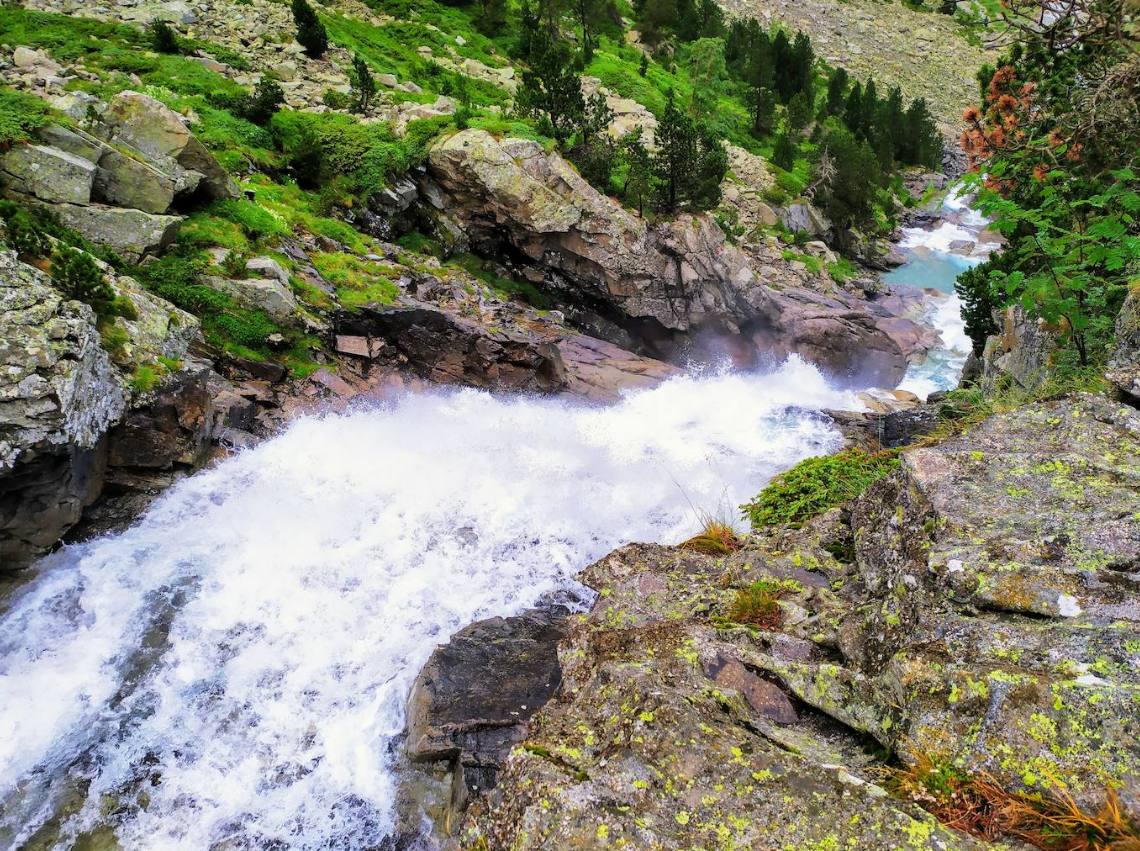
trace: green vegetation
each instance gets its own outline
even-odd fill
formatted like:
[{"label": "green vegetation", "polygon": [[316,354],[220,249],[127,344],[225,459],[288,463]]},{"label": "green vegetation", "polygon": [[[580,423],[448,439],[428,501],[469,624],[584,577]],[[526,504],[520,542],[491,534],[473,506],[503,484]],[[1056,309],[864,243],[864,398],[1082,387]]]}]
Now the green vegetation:
[{"label": "green vegetation", "polygon": [[[1140,133],[1140,64],[1135,23],[1122,27],[1122,5],[1111,0],[1084,0],[1054,16],[1042,0],[993,9],[1019,38],[997,68],[985,68],[979,76],[982,104],[967,111],[963,146],[976,170],[972,184],[980,190],[977,205],[1009,241],[1003,253],[958,279],[957,288],[967,308],[968,329],[977,351],[993,328],[991,310],[1016,303],[1051,326],[1082,368],[1104,361],[1113,325],[1129,281],[1140,271]],[[1057,49],[1057,44],[1080,44],[1080,49]],[[1048,24],[1035,24],[1041,14]]]},{"label": "green vegetation", "polygon": [[114,292],[103,273],[89,254],[77,249],[61,246],[53,253],[51,265],[51,277],[54,284],[70,298],[82,301],[92,306],[98,315],[106,315],[110,310],[115,298]]},{"label": "green vegetation", "polygon": [[27,141],[33,132],[46,124],[51,116],[48,106],[42,99],[29,94],[0,87],[0,150],[16,143]]},{"label": "green vegetation", "polygon": [[292,12],[297,29],[296,40],[304,49],[306,54],[313,58],[321,58],[328,48],[328,36],[324,26],[307,0],[292,0]]},{"label": "green vegetation", "polygon": [[855,448],[832,455],[808,458],[776,477],[751,501],[741,507],[754,530],[776,525],[787,525],[797,528],[809,520],[860,495],[864,490],[897,467],[898,461],[895,452],[869,453]]},{"label": "green vegetation", "polygon": [[746,624],[765,629],[774,630],[779,628],[783,621],[783,612],[779,605],[779,599],[789,592],[803,591],[802,585],[794,580],[778,580],[767,577],[762,577],[736,593],[728,611],[728,617],[732,622]]}]

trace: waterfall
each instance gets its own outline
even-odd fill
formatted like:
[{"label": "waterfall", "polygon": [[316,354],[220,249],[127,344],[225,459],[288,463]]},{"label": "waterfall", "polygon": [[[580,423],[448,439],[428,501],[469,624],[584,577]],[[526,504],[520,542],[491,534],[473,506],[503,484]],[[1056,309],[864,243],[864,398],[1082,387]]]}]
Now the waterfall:
[{"label": "waterfall", "polygon": [[429,392],[342,414],[299,419],[279,435],[174,485],[129,531],[68,548],[39,562],[0,617],[0,847],[19,847],[40,830],[35,847],[69,848],[84,834],[112,832],[124,849],[211,848],[373,848],[393,829],[393,764],[409,685],[434,647],[474,619],[517,612],[549,593],[575,590],[574,575],[593,560],[626,541],[678,541],[696,532],[701,511],[739,516],[736,508],[776,472],[807,456],[836,449],[840,438],[816,409],[858,406],[850,394],[832,389],[816,370],[794,357],[773,373],[686,375],[604,407],[546,398],[506,397],[470,390]]}]

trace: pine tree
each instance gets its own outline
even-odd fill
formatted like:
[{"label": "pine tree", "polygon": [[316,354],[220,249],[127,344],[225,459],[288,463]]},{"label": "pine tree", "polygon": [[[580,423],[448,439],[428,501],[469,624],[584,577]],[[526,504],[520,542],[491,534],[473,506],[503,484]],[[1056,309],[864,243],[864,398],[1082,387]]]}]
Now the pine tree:
[{"label": "pine tree", "polygon": [[673,212],[684,197],[686,179],[695,166],[697,157],[696,136],[691,120],[677,108],[673,93],[670,89],[665,109],[659,122],[655,137],[658,149],[654,157],[654,171],[660,182],[660,205],[665,211]]},{"label": "pine tree", "polygon": [[307,0],[292,0],[292,12],[297,29],[296,40],[303,47],[306,54],[312,58],[319,58],[324,55],[328,47],[327,32]]},{"label": "pine tree", "polygon": [[789,98],[800,92],[804,93],[808,100],[810,106],[814,101],[814,53],[809,37],[801,31],[797,33],[789,57],[790,62],[789,75],[790,94]]},{"label": "pine tree", "polygon": [[481,14],[475,22],[476,28],[485,35],[494,36],[502,32],[507,22],[507,0],[481,0]]},{"label": "pine tree", "polygon": [[845,109],[845,96],[849,80],[847,71],[842,66],[832,70],[829,75],[826,108],[827,115],[838,116],[842,115]]},{"label": "pine tree", "polygon": [[358,53],[353,60],[351,79],[352,90],[355,96],[354,111],[363,114],[367,113],[376,91],[376,83],[365,60]]},{"label": "pine tree", "polygon": [[638,72],[641,77],[646,77],[647,75],[649,65],[648,56],[643,53],[640,60]]},{"label": "pine tree", "polygon": [[645,203],[650,196],[653,186],[653,159],[643,141],[642,127],[638,126],[621,140],[619,156],[625,168],[625,179],[622,194],[625,201],[636,205],[639,215],[643,214]]},{"label": "pine tree", "polygon": [[799,134],[812,121],[812,104],[805,92],[801,91],[792,96],[788,104],[786,112],[789,131]]},{"label": "pine tree", "polygon": [[560,142],[565,142],[582,120],[585,104],[578,75],[572,60],[571,52],[565,43],[555,40],[545,28],[541,28],[530,36],[530,67],[522,73],[516,99],[516,108],[525,115],[546,119],[555,138]]},{"label": "pine tree", "polygon": [[787,132],[780,134],[776,141],[773,152],[772,158],[772,162],[776,165],[785,170],[790,170],[794,167],[794,163],[797,152],[797,147]]},{"label": "pine tree", "polygon": [[773,89],[763,86],[759,86],[753,89],[751,106],[753,121],[752,133],[757,136],[767,136],[774,128],[777,99]]},{"label": "pine tree", "polygon": [[863,114],[862,102],[863,98],[863,91],[861,83],[856,81],[849,92],[845,102],[843,118],[845,126],[853,134],[860,135],[862,126],[861,122]]},{"label": "pine tree", "polygon": [[263,126],[268,124],[285,100],[283,90],[276,80],[263,76],[253,93],[245,98],[244,102],[240,104],[240,114],[249,121],[255,124]]},{"label": "pine tree", "polygon": [[878,127],[879,112],[880,104],[874,79],[870,78],[864,87],[860,106],[859,131],[862,136],[869,141],[873,138]]},{"label": "pine tree", "polygon": [[881,174],[876,156],[866,141],[858,138],[846,128],[834,126],[827,129],[820,143],[821,163],[826,158],[830,165],[830,174],[825,185],[821,185],[825,211],[834,224],[842,229],[861,226],[871,219],[874,200]]},{"label": "pine tree", "polygon": [[794,92],[793,87],[793,73],[791,67],[791,47],[786,34],[781,29],[772,41],[771,52],[774,69],[774,86],[781,103],[787,103]]},{"label": "pine tree", "polygon": [[167,54],[177,54],[181,52],[181,46],[177,35],[169,23],[164,20],[156,18],[148,25],[147,32],[151,46],[156,52]]}]

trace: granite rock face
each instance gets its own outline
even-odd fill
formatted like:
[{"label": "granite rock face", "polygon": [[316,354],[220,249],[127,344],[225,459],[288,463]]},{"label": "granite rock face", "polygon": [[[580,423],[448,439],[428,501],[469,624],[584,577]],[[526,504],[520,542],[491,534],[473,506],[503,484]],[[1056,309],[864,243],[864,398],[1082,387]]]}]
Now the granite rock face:
[{"label": "granite rock face", "polygon": [[83,118],[87,126],[73,129],[53,125],[40,130],[41,144],[18,145],[0,157],[0,179],[9,198],[46,209],[67,226],[96,243],[107,246],[132,263],[161,251],[174,240],[181,221],[174,208],[181,203],[235,197],[238,190],[228,174],[192,133],[179,115],[151,96],[123,90],[106,105],[98,122]]},{"label": "granite rock face", "polygon": [[101,343],[90,307],[64,298],[38,269],[19,262],[12,252],[0,252],[0,359],[4,367],[0,383],[0,566],[11,566],[53,544],[94,497],[105,459],[104,432],[125,413],[127,401],[113,366]]},{"label": "granite rock face", "polygon": [[1135,404],[1140,404],[1140,289],[1133,287],[1121,308],[1115,327],[1116,345],[1110,358],[1106,377],[1128,398]]},{"label": "granite rock face", "polygon": [[905,372],[906,355],[888,328],[894,318],[884,309],[842,292],[824,294],[780,277],[770,268],[771,277],[764,277],[747,253],[729,244],[712,217],[684,215],[654,226],[593,189],[560,155],[547,153],[535,142],[519,139],[497,140],[485,131],[470,129],[437,143],[429,157],[430,184],[422,195],[483,254],[516,258],[524,274],[567,304],[597,314],[638,341],[647,354],[672,360],[721,348],[720,342],[779,355],[797,351],[842,379],[892,386]]},{"label": "granite rock face", "polygon": [[[901,467],[844,510],[834,509],[800,529],[769,529],[748,538],[741,550],[718,558],[679,548],[630,545],[593,564],[581,577],[600,597],[560,645],[563,687],[530,722],[528,735],[507,760],[495,789],[469,806],[459,840],[466,848],[603,848],[621,840],[633,847],[881,848],[904,849],[1001,847],[950,830],[883,787],[884,769],[868,740],[906,764],[928,759],[967,774],[986,774],[1010,792],[1070,795],[1083,809],[1097,811],[1110,784],[1129,818],[1140,816],[1140,733],[1135,724],[1136,693],[1140,692],[1140,515],[1140,414],[1103,397],[1074,395],[1001,414],[940,445],[904,450]],[[778,627],[755,630],[732,620],[736,592],[762,578],[780,588]]]}]

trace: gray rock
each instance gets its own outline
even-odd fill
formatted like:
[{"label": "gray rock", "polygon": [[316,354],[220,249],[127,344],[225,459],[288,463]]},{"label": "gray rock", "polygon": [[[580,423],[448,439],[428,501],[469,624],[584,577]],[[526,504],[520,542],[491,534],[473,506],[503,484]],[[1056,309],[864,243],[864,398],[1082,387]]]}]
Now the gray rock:
[{"label": "gray rock", "polygon": [[247,271],[254,273],[264,278],[274,279],[287,286],[289,282],[289,275],[276,260],[270,257],[255,257],[247,260],[246,267]]},{"label": "gray rock", "polygon": [[663,359],[723,358],[725,339],[746,360],[766,351],[772,354],[798,352],[843,378],[891,387],[905,373],[906,359],[897,342],[879,324],[885,314],[865,301],[783,286],[771,286],[745,253],[729,244],[713,217],[686,215],[652,226],[591,187],[568,163],[530,140],[496,139],[484,131],[470,128],[436,144],[429,155],[430,179],[421,182],[421,196],[433,207],[440,235],[462,234],[471,245],[494,254],[506,241],[527,267],[525,274],[569,304],[594,310],[599,302],[608,306],[624,329],[635,333],[646,354]]},{"label": "gray rock", "polygon": [[113,149],[108,149],[100,158],[93,188],[93,200],[117,206],[135,208],[145,212],[158,214],[165,213],[173,202],[175,193],[175,181],[171,176],[150,163],[127,156]]},{"label": "gray rock", "polygon": [[16,146],[0,159],[0,168],[10,189],[34,196],[44,201],[74,204],[85,204],[90,201],[96,166],[88,160],[57,148],[44,145],[28,144]]},{"label": "gray rock", "polygon": [[93,242],[107,246],[130,262],[136,262],[146,256],[155,254],[173,242],[182,220],[179,216],[150,214],[140,210],[103,206],[83,206],[68,204],[45,204],[46,209],[58,217],[62,224],[77,231]]},{"label": "gray rock", "polygon": [[805,232],[815,236],[824,236],[831,231],[831,225],[821,213],[813,206],[805,202],[798,202],[789,205],[781,210],[779,215],[786,228],[794,233],[799,232]]},{"label": "gray rock", "polygon": [[213,276],[203,279],[209,285],[230,295],[240,304],[245,307],[264,311],[272,319],[280,324],[295,325],[300,321],[298,302],[290,290],[277,279],[246,279],[232,280]]},{"label": "gray rock", "polygon": [[42,272],[17,261],[13,252],[0,252],[0,495],[0,569],[14,567],[49,548],[76,519],[101,488],[105,449],[102,439],[108,427],[122,416],[127,403],[112,365],[101,345],[91,308],[79,302],[65,300]]},{"label": "gray rock", "polygon": [[458,632],[444,645],[436,649],[416,679],[408,699],[408,757],[415,762],[447,761],[458,775],[452,807],[460,812],[468,795],[494,787],[499,767],[514,744],[526,737],[528,719],[554,695],[562,679],[556,645],[566,634],[567,609],[549,610],[532,610],[516,617],[482,620]]},{"label": "gray rock", "polygon": [[1116,344],[1108,365],[1106,376],[1118,389],[1135,403],[1140,403],[1140,290],[1133,286],[1121,308],[1115,327]]},{"label": "gray rock", "polygon": [[66,128],[59,125],[50,125],[38,130],[38,137],[48,145],[65,151],[68,153],[97,164],[106,147],[102,142],[84,131]]}]

